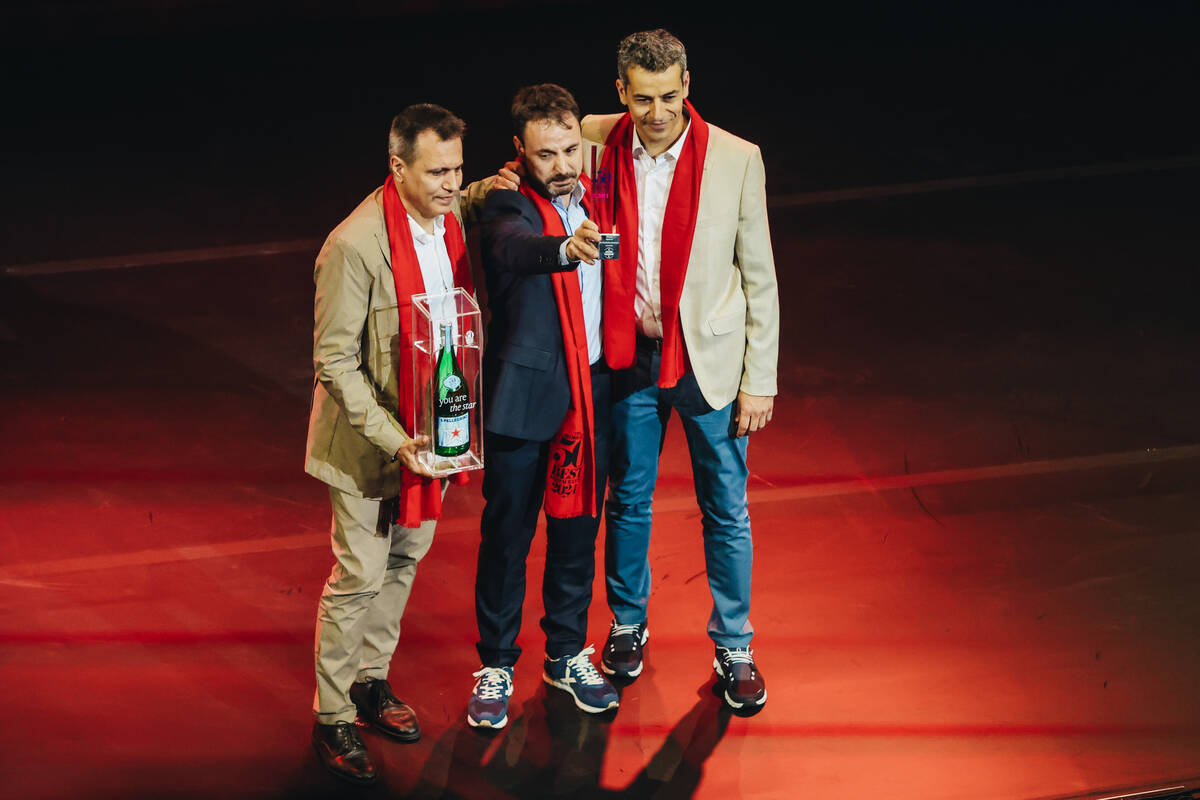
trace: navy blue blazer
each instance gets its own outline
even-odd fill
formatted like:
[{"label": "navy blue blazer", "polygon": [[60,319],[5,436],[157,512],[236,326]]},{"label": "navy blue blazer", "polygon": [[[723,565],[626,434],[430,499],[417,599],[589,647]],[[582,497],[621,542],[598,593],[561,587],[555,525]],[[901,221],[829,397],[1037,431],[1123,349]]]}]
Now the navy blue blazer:
[{"label": "navy blue blazer", "polygon": [[542,235],[542,218],[532,202],[518,191],[494,190],[487,196],[481,227],[481,258],[487,286],[490,318],[483,368],[484,380],[484,428],[492,433],[535,441],[547,441],[557,432],[569,408],[570,396],[560,319],[550,273],[575,270],[578,261],[561,267],[558,250],[567,237]]}]

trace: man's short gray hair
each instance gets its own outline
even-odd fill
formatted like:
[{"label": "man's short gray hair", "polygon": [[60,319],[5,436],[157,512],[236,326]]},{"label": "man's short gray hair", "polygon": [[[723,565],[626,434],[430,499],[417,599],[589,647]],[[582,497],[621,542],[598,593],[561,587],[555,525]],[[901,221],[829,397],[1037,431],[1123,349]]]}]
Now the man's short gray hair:
[{"label": "man's short gray hair", "polygon": [[680,64],[681,75],[687,71],[687,59],[685,47],[679,39],[662,28],[656,30],[639,32],[628,35],[619,43],[617,54],[618,75],[623,83],[628,83],[628,71],[631,66],[636,66],[656,74],[667,70],[674,64]]}]

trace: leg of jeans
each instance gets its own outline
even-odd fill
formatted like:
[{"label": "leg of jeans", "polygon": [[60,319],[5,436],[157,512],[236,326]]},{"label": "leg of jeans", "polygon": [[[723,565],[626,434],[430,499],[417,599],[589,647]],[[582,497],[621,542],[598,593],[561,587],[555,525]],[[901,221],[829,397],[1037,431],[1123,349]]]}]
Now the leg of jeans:
[{"label": "leg of jeans", "polygon": [[382,587],[389,553],[388,521],[379,501],[361,498],[329,487],[333,516],[331,535],[335,563],[319,601],[314,653],[317,686],[314,701],[314,713],[322,724],[354,721],[357,712],[349,697],[349,690],[358,673],[367,611]]},{"label": "leg of jeans", "polygon": [[652,522],[652,502],[658,467],[658,461],[670,408],[659,403],[659,389],[652,385],[621,398],[612,405],[612,451],[610,465],[610,490],[606,508],[607,523],[605,557],[607,602],[618,624],[637,624],[645,621],[651,581],[648,553]]},{"label": "leg of jeans", "polygon": [[487,460],[483,482],[484,507],[480,521],[481,537],[477,565],[475,591],[476,616],[480,637],[476,648],[484,666],[514,666],[521,652],[516,641],[520,628],[526,585],[526,561],[540,511],[544,491],[548,449],[547,444],[485,433],[485,449]]},{"label": "leg of jeans", "polygon": [[[546,655],[552,659],[577,655],[586,645],[588,613],[592,598],[592,587],[595,570],[595,542],[601,517],[585,516],[566,519],[547,518],[547,546],[543,585],[544,615],[540,624],[546,635]],[[606,372],[591,376],[594,413],[595,490],[597,495],[597,512],[602,513],[608,472],[610,424],[610,377]]]},{"label": "leg of jeans", "polygon": [[387,679],[393,653],[396,649],[401,630],[401,622],[412,588],[418,563],[431,548],[437,520],[426,520],[418,528],[406,528],[392,523],[390,530],[391,541],[386,573],[380,590],[369,606],[364,629],[361,660],[357,680],[362,681],[372,678]]},{"label": "leg of jeans", "polygon": [[708,626],[708,634],[718,646],[731,647],[747,647],[754,633],[749,618],[753,548],[746,490],[748,472],[746,460],[747,437],[735,438],[729,436],[729,425],[732,408],[732,404],[724,408],[695,416],[680,413],[690,453],[696,495],[701,511],[707,574],[714,603]]}]

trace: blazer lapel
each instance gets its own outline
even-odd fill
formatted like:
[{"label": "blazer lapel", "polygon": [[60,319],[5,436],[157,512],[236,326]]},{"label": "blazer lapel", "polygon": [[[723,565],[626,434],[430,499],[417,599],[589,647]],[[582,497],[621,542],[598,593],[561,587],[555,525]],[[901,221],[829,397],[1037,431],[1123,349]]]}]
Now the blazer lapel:
[{"label": "blazer lapel", "polygon": [[382,256],[384,262],[390,271],[392,270],[390,246],[388,239],[382,201],[382,189],[377,190],[374,196],[375,208],[378,217],[374,235]]}]

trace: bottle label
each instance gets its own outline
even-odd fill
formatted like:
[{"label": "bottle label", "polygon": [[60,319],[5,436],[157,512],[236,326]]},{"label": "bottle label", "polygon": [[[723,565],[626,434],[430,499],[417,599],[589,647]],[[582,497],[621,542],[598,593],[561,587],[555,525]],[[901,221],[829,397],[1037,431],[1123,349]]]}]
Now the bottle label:
[{"label": "bottle label", "polygon": [[468,414],[464,413],[458,416],[438,417],[436,421],[436,447],[441,448],[450,448],[459,447],[469,442],[469,431]]}]

